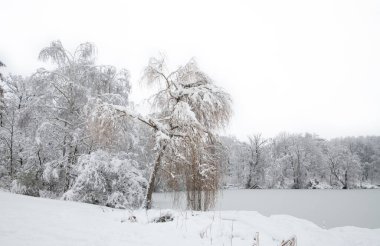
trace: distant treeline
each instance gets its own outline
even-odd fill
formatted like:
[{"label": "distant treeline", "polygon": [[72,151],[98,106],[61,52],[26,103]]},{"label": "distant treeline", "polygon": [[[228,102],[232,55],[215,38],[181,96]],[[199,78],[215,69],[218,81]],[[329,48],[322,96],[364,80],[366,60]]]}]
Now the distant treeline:
[{"label": "distant treeline", "polygon": [[357,188],[374,188],[380,185],[380,137],[375,136],[363,137],[348,137],[329,140],[321,139],[317,135],[307,134],[293,134],[283,133],[274,138],[265,139],[259,134],[250,136],[248,143],[242,142],[233,137],[222,137],[223,142],[227,149],[228,157],[224,182],[225,186],[245,188],[293,188],[297,189],[310,188],[342,188],[346,189]]}]

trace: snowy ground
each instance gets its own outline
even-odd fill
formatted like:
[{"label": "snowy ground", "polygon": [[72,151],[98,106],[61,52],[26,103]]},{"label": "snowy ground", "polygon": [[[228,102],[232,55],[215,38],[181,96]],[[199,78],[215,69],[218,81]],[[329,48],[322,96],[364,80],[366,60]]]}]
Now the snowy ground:
[{"label": "snowy ground", "polygon": [[[380,228],[380,189],[368,189],[364,190],[223,190],[216,205],[216,210],[236,210],[257,211],[262,214],[267,216],[279,214],[286,214],[311,221],[323,228],[330,228],[344,226],[353,226],[376,229],[374,228]],[[156,208],[164,209],[173,208],[171,196],[166,193],[154,193],[154,199]],[[176,208],[185,208],[184,204],[173,207]]]},{"label": "snowy ground", "polygon": [[[279,245],[280,240],[288,238],[293,235],[297,236],[299,246],[316,245],[320,246],[359,245],[371,246],[380,245],[380,229],[365,229],[353,227],[334,228],[329,230],[323,229],[308,221],[284,215],[266,217],[252,211],[233,211],[197,212],[153,210],[146,212],[142,210],[134,211],[118,210],[87,204],[30,197],[0,192],[0,245],[12,246],[19,245],[57,246],[62,245],[108,245],[113,246],[124,245],[156,245],[175,246],[216,245],[252,245],[254,233],[259,232],[261,246]],[[172,213],[175,218],[173,222],[159,223],[152,223],[153,219],[167,212]],[[132,215],[136,216],[137,222],[133,223],[127,219]]]}]

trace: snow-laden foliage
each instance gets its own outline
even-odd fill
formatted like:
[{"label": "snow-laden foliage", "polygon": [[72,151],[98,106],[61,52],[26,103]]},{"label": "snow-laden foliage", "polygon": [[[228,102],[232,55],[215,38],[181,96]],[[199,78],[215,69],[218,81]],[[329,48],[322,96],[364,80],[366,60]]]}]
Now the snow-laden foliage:
[{"label": "snow-laden foliage", "polygon": [[110,154],[104,151],[99,150],[87,155],[83,155],[78,159],[78,163],[74,169],[74,173],[77,177],[72,187],[63,195],[63,199],[78,201],[95,204],[99,204],[119,208],[136,208],[141,205],[146,191],[147,182],[138,168],[137,162],[131,159],[129,155],[120,152],[118,155]]},{"label": "snow-laden foliage", "polygon": [[[111,206],[138,206],[144,193],[138,185],[129,180],[136,180],[139,175],[147,175],[148,167],[152,161],[151,132],[134,121],[122,119],[112,118],[115,122],[110,121],[108,113],[97,114],[100,105],[109,104],[122,107],[131,106],[128,96],[131,88],[129,82],[129,74],[127,70],[118,70],[112,66],[96,65],[96,47],[90,43],[81,44],[74,52],[67,51],[59,41],[54,41],[40,52],[39,58],[44,61],[50,61],[53,65],[52,69],[39,68],[31,77],[9,76],[5,78],[1,85],[5,92],[1,94],[0,149],[0,184],[2,188],[11,189],[15,192],[35,196],[59,198],[76,184],[78,189],[78,177],[82,177],[78,171],[79,161],[97,150],[102,150],[120,160],[129,163],[120,167],[109,180],[103,180],[107,186],[115,178],[119,179],[114,185],[112,193],[107,194],[106,202]],[[128,153],[128,158],[124,158],[121,153]]]},{"label": "snow-laden foliage", "polygon": [[173,72],[169,73],[163,58],[151,58],[143,76],[142,80],[149,84],[158,84],[165,87],[153,96],[153,105],[160,109],[158,113],[161,120],[166,121],[174,128],[181,126],[181,124],[190,124],[182,119],[187,119],[191,120],[193,126],[197,126],[205,130],[216,129],[225,126],[229,121],[231,114],[231,100],[229,94],[219,87],[217,87],[209,76],[199,69],[194,59],[192,59],[184,66],[179,68]]},{"label": "snow-laden foliage", "polygon": [[[113,66],[100,66],[95,64],[96,54],[96,47],[90,43],[80,44],[74,52],[70,52],[63,47],[60,41],[54,41],[40,52],[39,58],[43,61],[50,61],[56,66],[52,70],[40,69],[33,75],[32,80],[37,87],[39,93],[38,108],[45,110],[37,131],[36,140],[46,139],[41,144],[45,167],[44,176],[49,185],[51,189],[57,189],[56,192],[66,192],[72,185],[75,178],[72,173],[72,169],[76,164],[78,158],[81,154],[90,152],[108,145],[113,151],[118,148],[110,142],[114,136],[119,135],[120,139],[115,139],[115,143],[126,135],[109,125],[104,125],[99,129],[91,109],[101,102],[111,102],[118,105],[128,105],[128,95],[130,90],[128,73],[125,69],[118,72]],[[126,143],[131,138],[125,137],[122,143]]]}]

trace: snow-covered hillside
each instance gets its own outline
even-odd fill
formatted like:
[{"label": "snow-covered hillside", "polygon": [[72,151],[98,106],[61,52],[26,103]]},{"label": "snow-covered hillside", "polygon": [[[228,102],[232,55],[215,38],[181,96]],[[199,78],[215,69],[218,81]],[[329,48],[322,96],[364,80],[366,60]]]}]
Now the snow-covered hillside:
[{"label": "snow-covered hillside", "polygon": [[[332,246],[364,245],[369,246],[380,245],[380,229],[373,230],[353,227],[345,227],[326,230],[319,227],[310,222],[285,215],[265,217],[256,212],[239,211],[195,212],[186,211],[152,210],[147,211],[143,210],[133,211],[115,209],[87,204],[30,197],[3,192],[0,192],[0,244],[9,246],[20,245],[56,246],[63,245],[151,245],[180,246],[191,245],[252,245],[255,233],[259,231],[260,245],[264,246],[279,245],[281,240],[287,239],[293,235],[297,237],[299,246],[315,245]],[[174,216],[174,221],[161,223],[153,223],[154,219],[168,212]],[[127,219],[135,215],[137,223]]]}]

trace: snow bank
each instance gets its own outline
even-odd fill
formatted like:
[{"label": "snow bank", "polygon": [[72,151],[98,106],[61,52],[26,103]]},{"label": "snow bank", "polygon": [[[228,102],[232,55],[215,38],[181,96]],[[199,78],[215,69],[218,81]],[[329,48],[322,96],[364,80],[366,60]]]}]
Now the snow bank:
[{"label": "snow bank", "polygon": [[[316,245],[330,246],[328,245],[339,246],[359,245],[372,246],[379,245],[380,239],[380,229],[373,230],[351,227],[344,227],[327,230],[321,228],[310,222],[285,215],[265,217],[256,212],[250,211],[229,211],[199,212],[164,210],[139,210],[135,211],[121,210],[80,203],[23,196],[0,191],[0,244],[9,246],[18,245],[58,246],[63,245],[148,245],[182,246],[207,245],[252,245],[255,233],[259,232],[261,246],[279,245],[280,241],[296,235],[300,246]],[[174,221],[161,223],[152,222],[159,217],[168,214],[174,216]],[[134,222],[134,217],[138,222]]]}]

